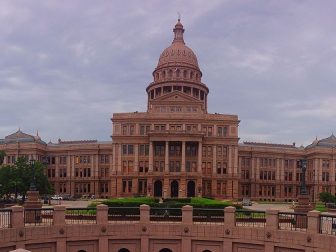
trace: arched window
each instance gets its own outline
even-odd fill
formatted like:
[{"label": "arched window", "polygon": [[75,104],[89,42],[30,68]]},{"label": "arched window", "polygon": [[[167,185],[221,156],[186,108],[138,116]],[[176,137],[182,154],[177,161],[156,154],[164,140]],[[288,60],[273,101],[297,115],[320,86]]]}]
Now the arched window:
[{"label": "arched window", "polygon": [[193,79],[194,77],[194,72],[190,72],[190,79]]},{"label": "arched window", "polygon": [[196,80],[198,80],[198,76],[197,72],[195,76]]},{"label": "arched window", "polygon": [[123,249],[118,250],[118,252],[131,252],[127,249],[125,248],[121,248]]},{"label": "arched window", "polygon": [[180,78],[180,70],[178,68],[176,71],[176,78]]},{"label": "arched window", "polygon": [[166,76],[166,72],[164,70],[162,73],[162,78],[164,79]]},{"label": "arched window", "polygon": [[173,251],[167,248],[163,248],[165,249],[162,249],[158,252],[171,252]]},{"label": "arched window", "polygon": [[156,76],[156,80],[159,80],[159,73],[157,73]]}]

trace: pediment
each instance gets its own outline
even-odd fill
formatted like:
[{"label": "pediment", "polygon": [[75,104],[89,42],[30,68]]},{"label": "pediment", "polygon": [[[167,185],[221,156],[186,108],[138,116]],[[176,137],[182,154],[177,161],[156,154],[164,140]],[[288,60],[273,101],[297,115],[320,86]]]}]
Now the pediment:
[{"label": "pediment", "polygon": [[186,94],[179,91],[173,91],[173,92],[163,95],[159,97],[152,101],[155,102],[201,102],[196,98],[192,97]]}]

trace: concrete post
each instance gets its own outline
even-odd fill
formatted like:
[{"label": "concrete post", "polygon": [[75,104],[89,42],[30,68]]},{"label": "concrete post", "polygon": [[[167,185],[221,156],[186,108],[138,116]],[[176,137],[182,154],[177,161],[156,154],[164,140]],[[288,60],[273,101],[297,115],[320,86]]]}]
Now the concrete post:
[{"label": "concrete post", "polygon": [[315,210],[313,210],[307,213],[308,221],[308,225],[307,232],[312,233],[319,233],[320,225],[320,212]]},{"label": "concrete post", "polygon": [[267,209],[266,212],[266,228],[269,230],[277,230],[278,228],[279,223],[279,219],[278,215],[279,211],[275,209]]},{"label": "concrete post", "polygon": [[224,210],[224,222],[225,226],[230,227],[234,227],[236,223],[235,217],[235,213],[236,209],[235,207],[229,206],[230,207],[225,207]]},{"label": "concrete post", "polygon": [[103,204],[99,204],[98,206],[97,204],[96,211],[96,220],[97,224],[107,224],[108,222],[108,206]]},{"label": "concrete post", "polygon": [[188,225],[193,223],[193,207],[189,205],[187,205],[182,207],[182,223],[184,224],[188,224]]},{"label": "concrete post", "polygon": [[55,207],[54,205],[53,218],[53,225],[57,226],[58,225],[65,225],[65,215],[66,207],[61,205],[56,205]]},{"label": "concrete post", "polygon": [[12,210],[11,215],[10,222],[11,220],[11,227],[14,228],[19,228],[24,227],[24,208],[20,206],[12,206],[11,209]]},{"label": "concrete post", "polygon": [[148,205],[144,204],[140,205],[140,223],[149,223],[150,221],[150,207]]}]

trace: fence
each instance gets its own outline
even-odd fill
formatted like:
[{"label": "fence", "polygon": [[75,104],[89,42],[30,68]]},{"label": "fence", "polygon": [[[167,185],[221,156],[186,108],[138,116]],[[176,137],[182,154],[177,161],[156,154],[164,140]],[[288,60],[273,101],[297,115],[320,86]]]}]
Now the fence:
[{"label": "fence", "polygon": [[336,216],[328,215],[320,215],[320,223],[319,232],[322,234],[336,235]]},{"label": "fence", "polygon": [[182,209],[180,208],[150,208],[150,221],[167,222],[181,222],[182,220]]},{"label": "fence", "polygon": [[279,213],[278,214],[278,228],[281,230],[303,231],[306,231],[308,226],[308,219],[307,214],[301,213],[295,213],[281,212]]},{"label": "fence", "polygon": [[67,208],[66,211],[65,215],[65,219],[67,224],[95,224],[96,222],[96,209],[94,208]]},{"label": "fence", "polygon": [[266,221],[266,213],[263,211],[240,210],[239,210],[238,209],[235,213],[235,216],[236,226],[240,226],[257,227],[265,227]]},{"label": "fence", "polygon": [[53,225],[53,209],[51,208],[25,208],[24,211],[24,222],[25,226],[29,226],[31,225],[35,226],[46,225]]},{"label": "fence", "polygon": [[11,226],[11,209],[0,209],[0,228],[10,228]]},{"label": "fence", "polygon": [[196,222],[208,224],[215,223],[224,223],[224,210],[222,209],[214,209],[198,208],[194,208],[193,211],[193,220],[194,224]]},{"label": "fence", "polygon": [[126,222],[130,222],[139,221],[140,219],[140,208],[138,207],[109,207],[108,210],[108,221],[111,222],[121,221]]}]

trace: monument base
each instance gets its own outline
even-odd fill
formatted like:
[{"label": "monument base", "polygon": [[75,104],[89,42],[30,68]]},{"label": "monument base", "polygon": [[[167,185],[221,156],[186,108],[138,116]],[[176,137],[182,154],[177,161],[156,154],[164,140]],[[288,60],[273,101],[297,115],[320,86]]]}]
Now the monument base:
[{"label": "monument base", "polygon": [[41,211],[42,205],[41,201],[39,197],[39,192],[37,191],[28,191],[27,194],[27,198],[24,204],[25,212],[24,216],[25,222],[26,223],[38,223],[42,221]]},{"label": "monument base", "polygon": [[294,211],[294,212],[299,214],[301,213],[304,215],[296,215],[295,218],[295,225],[297,228],[301,228],[306,229],[308,226],[308,219],[306,214],[310,211],[312,211],[314,208],[310,202],[310,198],[308,194],[304,194],[302,195],[298,195],[298,204],[295,206]]}]

